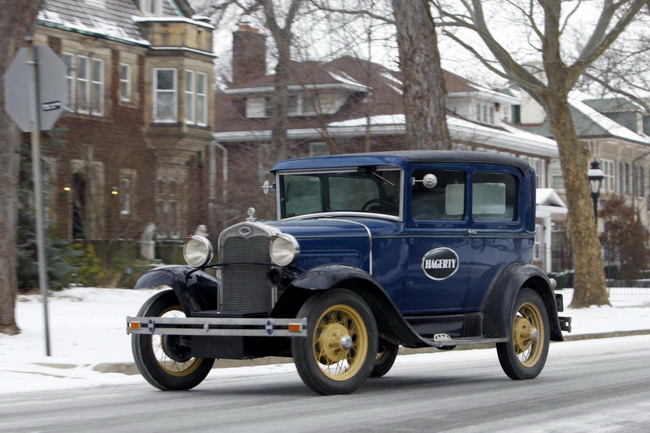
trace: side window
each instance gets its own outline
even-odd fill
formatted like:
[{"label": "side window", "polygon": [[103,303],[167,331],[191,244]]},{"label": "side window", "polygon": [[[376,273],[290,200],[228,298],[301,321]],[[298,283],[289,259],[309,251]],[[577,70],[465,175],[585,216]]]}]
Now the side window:
[{"label": "side window", "polygon": [[495,222],[514,221],[517,217],[516,211],[517,207],[517,179],[513,175],[505,173],[476,172],[473,178],[472,205],[472,214],[474,221],[481,222]]},{"label": "side window", "polygon": [[[455,170],[432,170],[422,169],[414,171],[414,175],[416,182],[412,189],[412,215],[414,220],[431,221],[462,221],[465,217],[465,192],[466,172]],[[428,174],[432,174],[436,177],[437,183],[433,188],[427,188],[421,180]]]}]

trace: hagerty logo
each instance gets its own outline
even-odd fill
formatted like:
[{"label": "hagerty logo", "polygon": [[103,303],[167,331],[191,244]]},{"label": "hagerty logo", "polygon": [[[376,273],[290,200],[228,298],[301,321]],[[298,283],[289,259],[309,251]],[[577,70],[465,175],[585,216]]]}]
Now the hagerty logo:
[{"label": "hagerty logo", "polygon": [[442,247],[431,250],[425,254],[422,260],[422,268],[425,274],[430,278],[434,280],[443,280],[453,275],[459,269],[459,258],[455,251],[449,248]]}]

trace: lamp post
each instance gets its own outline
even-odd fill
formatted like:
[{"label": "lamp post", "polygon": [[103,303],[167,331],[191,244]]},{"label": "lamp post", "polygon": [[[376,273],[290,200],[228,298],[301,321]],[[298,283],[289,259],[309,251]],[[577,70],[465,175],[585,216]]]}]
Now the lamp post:
[{"label": "lamp post", "polygon": [[588,171],[588,177],[590,185],[592,201],[593,201],[594,214],[597,221],[598,211],[598,202],[600,194],[600,189],[604,178],[604,174],[600,167],[598,162],[594,160],[591,163],[591,167]]}]

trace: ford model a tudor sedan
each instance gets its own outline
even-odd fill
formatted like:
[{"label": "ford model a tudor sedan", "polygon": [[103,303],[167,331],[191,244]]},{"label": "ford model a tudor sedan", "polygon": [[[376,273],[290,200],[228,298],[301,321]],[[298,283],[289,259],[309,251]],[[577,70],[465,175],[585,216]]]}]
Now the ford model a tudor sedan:
[{"label": "ford model a tudor sedan", "polygon": [[[126,318],[135,360],[142,375],[154,386],[164,390],[190,389],[203,381],[217,359],[248,359],[269,356],[293,357],[299,375],[310,389],[321,394],[350,393],[370,378],[386,375],[392,366],[399,347],[451,349],[463,345],[495,342],[500,365],[511,379],[533,379],[541,372],[547,357],[550,340],[562,341],[562,331],[570,331],[570,318],[557,316],[562,309],[562,296],[553,292],[554,284],[541,269],[532,265],[535,222],[535,172],[525,161],[492,153],[408,151],[306,158],[278,162],[272,170],[277,182],[264,188],[277,192],[277,221],[257,221],[251,208],[248,220],[225,229],[218,238],[216,263],[212,263],[213,247],[205,237],[192,236],[185,245],[186,266],[168,266],[155,269],[141,277],[135,288],[167,286],[145,302],[137,316]],[[203,270],[216,267],[216,278]]]}]

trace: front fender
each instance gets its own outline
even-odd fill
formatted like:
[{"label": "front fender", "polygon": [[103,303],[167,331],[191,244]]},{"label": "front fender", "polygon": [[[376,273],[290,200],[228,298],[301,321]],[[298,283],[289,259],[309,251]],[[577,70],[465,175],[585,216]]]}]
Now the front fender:
[{"label": "front fender", "polygon": [[314,292],[338,288],[344,288],[355,292],[366,301],[376,318],[382,318],[377,323],[379,334],[385,339],[396,344],[400,344],[410,347],[423,346],[427,345],[403,317],[395,304],[373,277],[361,269],[346,265],[330,264],[315,267],[303,273],[293,280],[276,305],[273,315],[280,317],[291,317],[291,313],[295,315],[300,307]]},{"label": "front fender", "polygon": [[218,301],[219,281],[212,276],[202,271],[196,271],[192,266],[162,266],[149,271],[142,276],[137,282],[134,289],[154,288],[164,286],[168,286],[173,289],[177,296],[183,310],[189,318],[196,312],[200,311],[218,309]]},{"label": "front fender", "polygon": [[528,287],[538,292],[545,304],[549,317],[550,337],[554,342],[563,340],[555,299],[551,284],[545,272],[536,266],[520,263],[516,263],[508,266],[501,271],[493,281],[482,305],[483,321],[483,336],[487,338],[500,338],[511,337],[507,334],[511,328],[512,312],[514,308],[514,304],[518,291],[523,287]]}]

